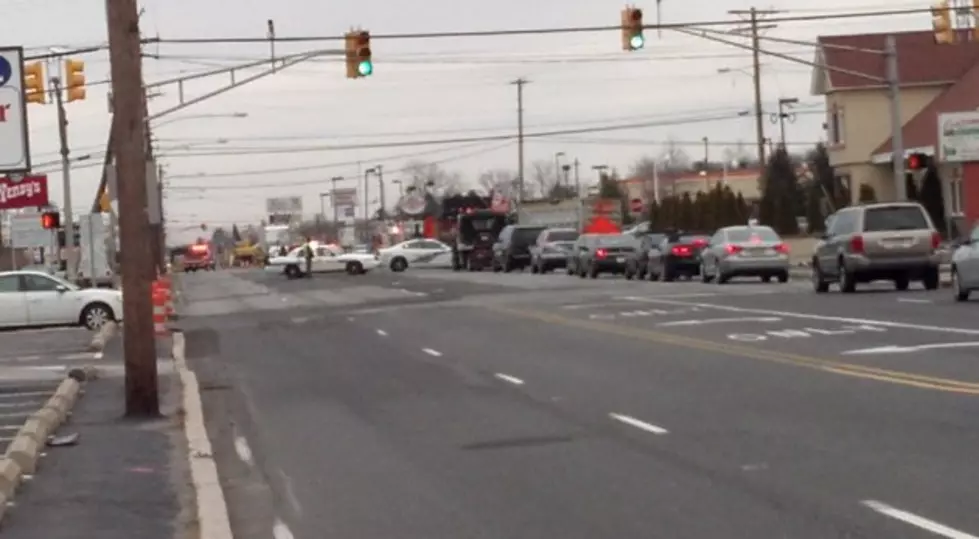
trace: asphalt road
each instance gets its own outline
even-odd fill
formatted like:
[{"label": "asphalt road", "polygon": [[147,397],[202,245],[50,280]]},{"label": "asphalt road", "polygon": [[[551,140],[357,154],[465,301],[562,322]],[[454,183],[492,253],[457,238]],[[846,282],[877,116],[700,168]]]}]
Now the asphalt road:
[{"label": "asphalt road", "polygon": [[[979,388],[977,304],[954,304],[949,291],[888,292],[886,287],[850,295],[813,295],[807,283],[707,285],[697,282],[649,283],[610,278],[586,281],[560,275],[429,272],[337,276],[277,284],[261,274],[221,273],[187,276],[182,283],[190,360],[202,377],[209,426],[238,538],[289,538],[587,538],[604,537],[979,538],[979,468],[974,465]],[[326,301],[335,292],[347,300]]]}]

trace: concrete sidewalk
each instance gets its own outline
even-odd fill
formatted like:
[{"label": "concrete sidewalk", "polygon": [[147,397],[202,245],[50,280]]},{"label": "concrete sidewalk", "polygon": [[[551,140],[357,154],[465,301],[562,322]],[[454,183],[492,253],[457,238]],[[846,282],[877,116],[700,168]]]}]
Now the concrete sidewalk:
[{"label": "concrete sidewalk", "polygon": [[8,509],[3,525],[3,537],[13,539],[164,539],[197,538],[192,511],[182,511],[181,507],[192,507],[193,493],[189,484],[185,440],[176,411],[180,395],[179,382],[173,374],[161,373],[160,385],[164,416],[158,420],[138,422],[122,418],[124,407],[123,378],[110,377],[93,381],[86,385],[84,396],[74,410],[71,420],[60,429],[59,436],[76,432],[80,435],[77,446],[48,447],[37,475],[19,489],[15,506]]}]

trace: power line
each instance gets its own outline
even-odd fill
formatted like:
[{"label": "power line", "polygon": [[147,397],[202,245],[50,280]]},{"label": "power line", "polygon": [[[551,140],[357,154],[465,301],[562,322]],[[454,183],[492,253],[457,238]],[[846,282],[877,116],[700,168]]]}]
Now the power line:
[{"label": "power line", "polygon": [[[621,25],[493,30],[479,31],[449,31],[443,32],[372,34],[372,39],[429,39],[452,38],[491,37],[605,32],[621,30]],[[844,12],[766,18],[766,23],[771,24],[812,21],[821,21],[884,17],[930,13],[932,8],[909,8],[905,9],[884,9],[876,11]],[[160,44],[246,44],[269,43],[269,37],[227,37],[225,38],[158,38],[153,41]],[[644,30],[669,30],[702,27],[737,26],[744,25],[742,20],[714,20],[642,25]],[[341,41],[345,38],[342,34],[328,36],[311,36],[275,37],[274,43],[289,43]]]},{"label": "power line", "polygon": [[[291,187],[309,185],[321,185],[327,183],[328,179],[320,178],[320,179],[295,182],[280,182],[261,184],[255,184],[228,186],[202,186],[192,187],[188,186],[166,187],[169,191],[201,190],[237,190],[263,188],[272,188],[284,186]],[[496,151],[511,145],[513,141],[507,141],[502,144],[493,145],[479,150],[429,162],[425,165],[438,165]],[[340,164],[316,167],[316,170],[341,166],[349,166],[353,164],[359,164],[359,162]],[[413,167],[404,167],[399,169],[394,169],[389,172],[411,172]],[[415,158],[421,154],[414,154]],[[385,161],[383,158],[378,161]]]}]

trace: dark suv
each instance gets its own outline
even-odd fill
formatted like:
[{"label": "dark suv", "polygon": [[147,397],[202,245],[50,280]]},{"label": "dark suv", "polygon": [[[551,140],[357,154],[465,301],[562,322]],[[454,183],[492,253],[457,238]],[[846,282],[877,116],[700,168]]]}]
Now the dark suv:
[{"label": "dark suv", "polygon": [[492,265],[495,272],[503,271],[508,272],[518,269],[522,269],[529,266],[531,262],[531,256],[530,247],[535,244],[537,238],[547,227],[536,225],[508,225],[501,232],[493,248],[493,258]]}]

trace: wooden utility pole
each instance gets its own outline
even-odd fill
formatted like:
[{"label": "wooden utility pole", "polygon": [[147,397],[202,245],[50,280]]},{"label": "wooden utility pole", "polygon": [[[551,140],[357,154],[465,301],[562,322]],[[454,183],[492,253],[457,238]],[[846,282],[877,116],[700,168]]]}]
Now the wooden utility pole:
[{"label": "wooden utility pole", "polygon": [[521,77],[511,83],[517,86],[517,104],[518,126],[518,191],[516,199],[518,205],[523,201],[523,197],[525,185],[524,173],[525,167],[524,144],[523,111],[524,113],[523,100],[523,86],[529,82]]},{"label": "wooden utility pole", "polygon": [[773,25],[760,26],[761,16],[765,15],[778,14],[776,10],[759,10],[753,7],[749,10],[733,10],[728,13],[742,16],[747,15],[750,26],[753,72],[757,153],[759,164],[763,168],[766,164],[766,155],[764,125],[764,114],[761,87],[761,81],[760,42],[759,31],[763,29],[774,28]]},{"label": "wooden utility pole", "polygon": [[154,417],[159,415],[158,377],[155,338],[152,317],[150,270],[146,267],[153,261],[147,211],[146,164],[146,120],[142,79],[139,16],[136,0],[106,0],[112,87],[115,121],[120,131],[112,139],[112,152],[115,157],[119,208],[119,223],[123,298],[125,387],[126,416],[135,417]]}]

